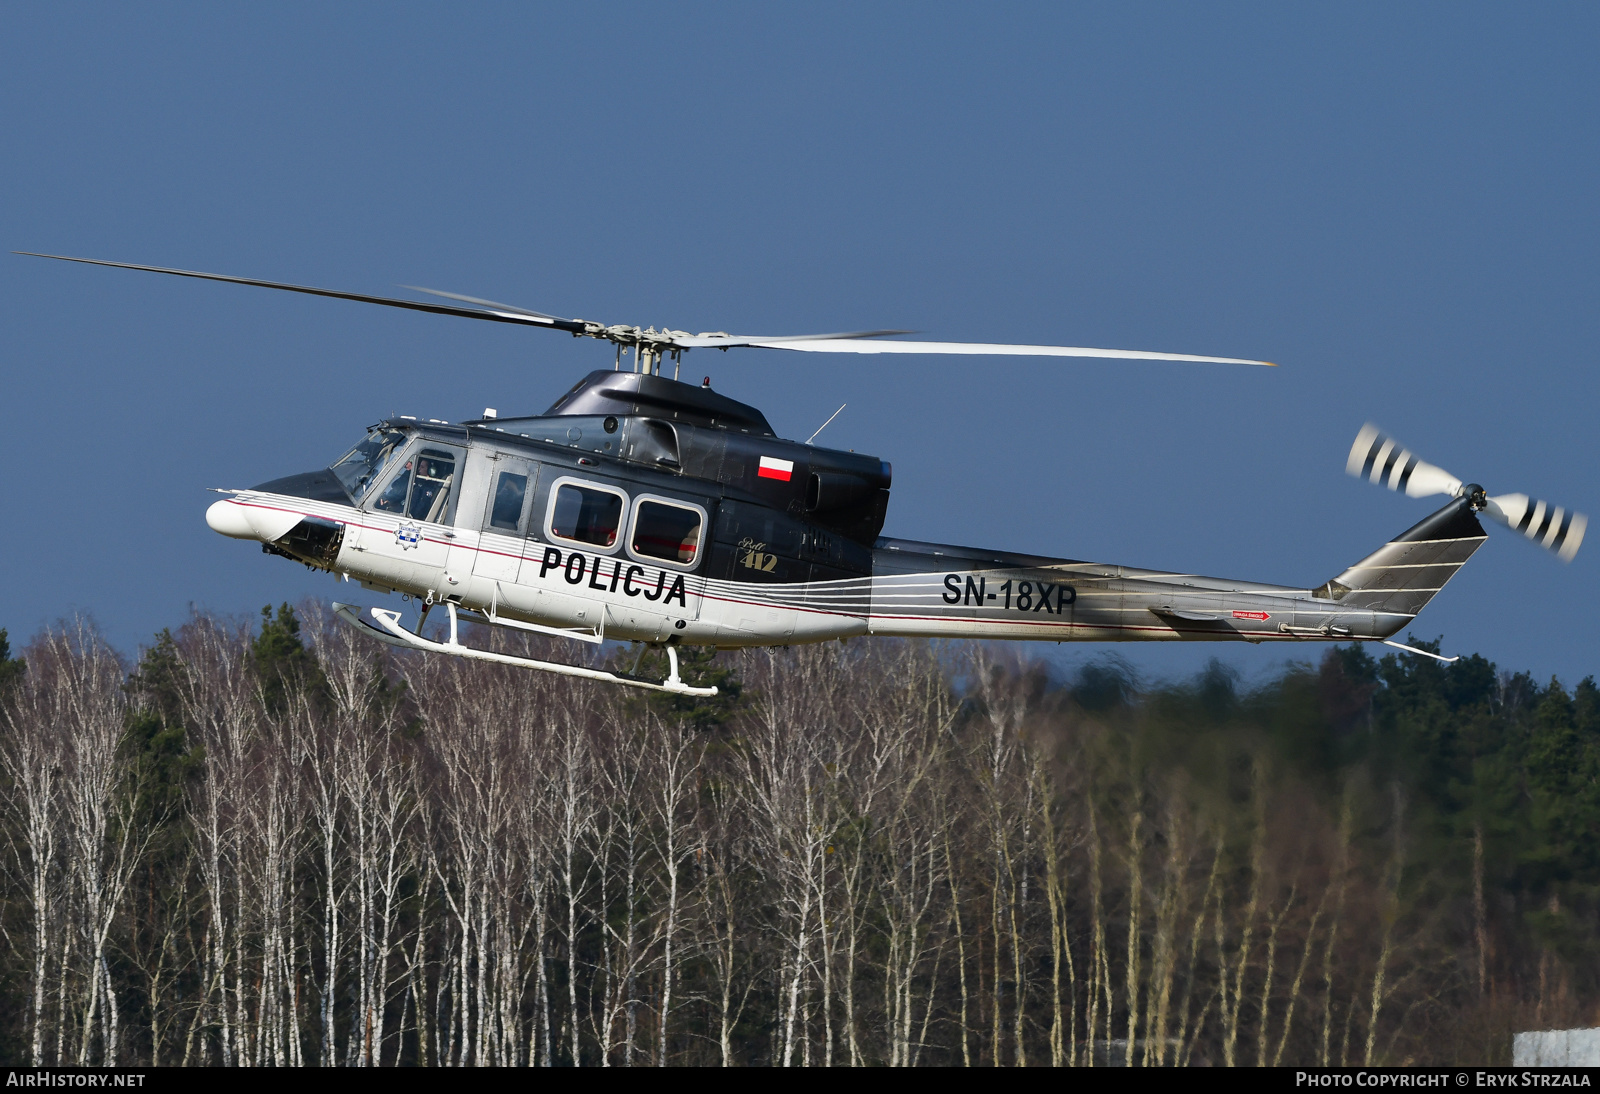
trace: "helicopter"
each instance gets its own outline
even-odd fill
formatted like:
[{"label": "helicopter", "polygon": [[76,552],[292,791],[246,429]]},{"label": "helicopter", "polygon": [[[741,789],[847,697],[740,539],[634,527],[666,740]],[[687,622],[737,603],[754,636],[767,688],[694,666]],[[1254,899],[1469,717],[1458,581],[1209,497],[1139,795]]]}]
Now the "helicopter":
[{"label": "helicopter", "polygon": [[[1078,347],[914,341],[895,329],[792,336],[744,336],[602,324],[417,286],[401,286],[446,302],[408,300],[181,269],[30,252],[16,254],[225,282],[563,332],[615,344],[615,366],[588,373],[541,414],[501,417],[494,408],[460,423],[402,415],[381,420],[332,465],[224,493],[205,513],[212,530],[376,592],[402,594],[422,604],[415,627],[403,626],[400,611],[334,602],[339,617],[389,645],[660,691],[709,697],[717,691],[681,679],[677,650],[686,644],[730,649],[876,636],[1062,641],[1373,641],[1446,662],[1456,659],[1392,641],[1484,542],[1483,514],[1571,562],[1584,537],[1587,517],[1520,493],[1494,495],[1424,461],[1369,423],[1359,432],[1347,459],[1347,473],[1414,498],[1446,496],[1445,505],[1333,578],[1315,587],[1292,587],[884,537],[893,468],[875,457],[780,438],[759,409],[678,377],[683,353],[694,349],[1053,356],[1260,366],[1270,361]],[[665,681],[597,667],[534,659],[463,644],[462,621],[594,644],[615,639],[665,649],[670,665]],[[442,605],[450,623],[442,641],[423,635],[428,613]]]}]

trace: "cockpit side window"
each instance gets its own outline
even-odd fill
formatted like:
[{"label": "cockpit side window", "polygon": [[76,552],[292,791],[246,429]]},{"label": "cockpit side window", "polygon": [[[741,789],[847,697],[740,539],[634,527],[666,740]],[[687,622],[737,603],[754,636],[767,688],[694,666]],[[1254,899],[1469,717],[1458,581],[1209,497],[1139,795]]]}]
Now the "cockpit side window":
[{"label": "cockpit side window", "polygon": [[333,464],[331,469],[355,502],[360,504],[404,445],[405,433],[397,431],[374,429],[348,453]]},{"label": "cockpit side window", "polygon": [[410,485],[412,466],[413,461],[407,461],[405,467],[391,482],[374,503],[374,509],[385,512],[403,514]]},{"label": "cockpit side window", "polygon": [[456,455],[446,450],[423,448],[409,459],[372,504],[375,510],[402,515],[417,521],[440,523],[446,516],[454,483]]},{"label": "cockpit side window", "polygon": [[415,520],[437,523],[443,520],[455,475],[455,456],[448,451],[424,448],[413,461],[415,465],[408,514]]}]

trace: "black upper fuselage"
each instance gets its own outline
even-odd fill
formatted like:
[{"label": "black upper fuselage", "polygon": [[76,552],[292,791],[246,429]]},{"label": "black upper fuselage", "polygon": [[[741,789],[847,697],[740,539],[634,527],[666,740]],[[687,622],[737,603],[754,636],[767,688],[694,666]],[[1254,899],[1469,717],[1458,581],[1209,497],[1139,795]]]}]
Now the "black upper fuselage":
[{"label": "black upper fuselage", "polygon": [[[502,451],[549,466],[551,472],[624,488],[631,495],[650,493],[699,504],[711,515],[712,534],[698,571],[704,576],[770,583],[787,583],[867,576],[873,572],[873,550],[885,519],[891,481],[891,467],[879,458],[780,439],[760,411],[709,389],[650,374],[600,370],[588,374],[541,416],[486,418],[457,424],[400,417],[380,425],[475,451]],[[343,486],[330,470],[266,482],[256,489],[334,501],[349,501]]]}]

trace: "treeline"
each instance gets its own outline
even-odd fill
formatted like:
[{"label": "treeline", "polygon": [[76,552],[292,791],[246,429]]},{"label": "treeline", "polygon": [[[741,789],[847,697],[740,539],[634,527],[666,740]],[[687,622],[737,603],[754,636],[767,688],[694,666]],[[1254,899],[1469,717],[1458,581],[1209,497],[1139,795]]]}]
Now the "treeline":
[{"label": "treeline", "polygon": [[[1143,688],[1115,659],[1093,661],[1068,680],[990,647],[864,641],[690,658],[688,672],[723,687],[716,701],[665,700],[496,666],[394,653],[309,608],[282,608],[256,625],[201,614],[154,641],[131,670],[86,624],[45,632],[13,658],[0,631],[0,784],[5,855],[0,1050],[8,1064],[439,1065],[1209,1065],[1508,1062],[1512,1030],[1595,1023],[1600,895],[1600,699],[1592,679],[1566,690],[1470,657],[1451,665],[1340,648],[1249,689],[1218,664],[1191,681]],[[474,640],[551,653],[498,633]]]}]

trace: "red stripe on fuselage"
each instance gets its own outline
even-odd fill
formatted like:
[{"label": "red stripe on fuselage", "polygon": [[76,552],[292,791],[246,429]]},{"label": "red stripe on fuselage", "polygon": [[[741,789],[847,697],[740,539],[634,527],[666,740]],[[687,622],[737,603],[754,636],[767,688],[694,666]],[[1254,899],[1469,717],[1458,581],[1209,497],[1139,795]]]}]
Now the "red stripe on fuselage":
[{"label": "red stripe on fuselage", "polygon": [[[1042,626],[1066,631],[1077,630],[1111,630],[1135,632],[1211,634],[1215,632],[1199,628],[1182,628],[1166,626],[967,617],[955,617],[918,614],[882,614],[869,611],[865,614],[830,610],[797,604],[775,603],[714,594],[703,587],[699,594],[702,598],[722,603],[793,610],[799,612],[851,619],[897,621],[991,624],[1018,626]],[[514,555],[433,538],[426,541],[476,552],[495,554],[502,557],[528,559],[528,555]],[[302,510],[232,499],[234,504],[305,516],[316,516]],[[336,522],[374,531],[392,532],[392,529],[346,520]],[[1251,639],[1280,639],[1279,635],[1264,632],[1250,635]],[[1287,635],[1281,637],[1304,640],[1311,636]],[[703,583],[712,580],[701,577]]]}]

